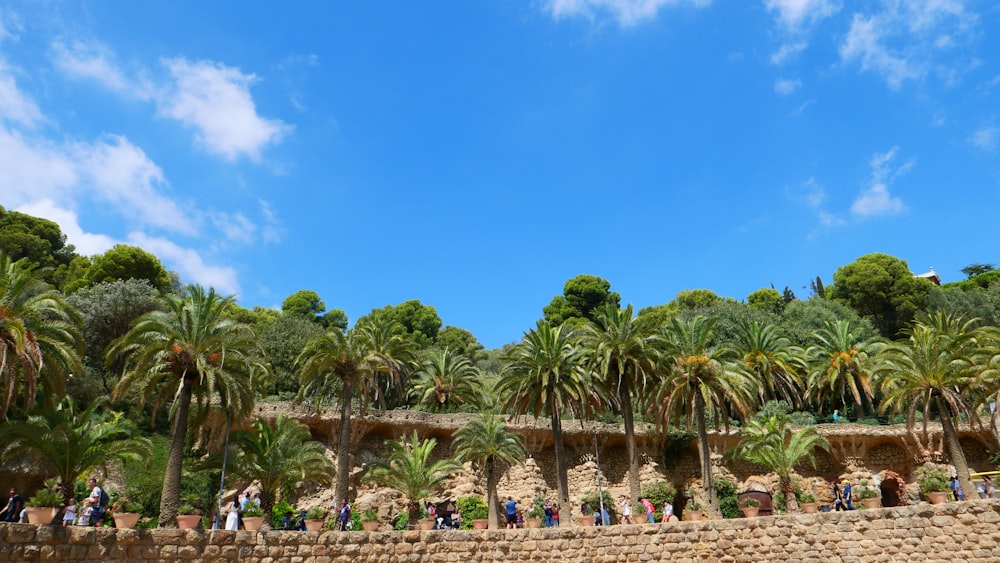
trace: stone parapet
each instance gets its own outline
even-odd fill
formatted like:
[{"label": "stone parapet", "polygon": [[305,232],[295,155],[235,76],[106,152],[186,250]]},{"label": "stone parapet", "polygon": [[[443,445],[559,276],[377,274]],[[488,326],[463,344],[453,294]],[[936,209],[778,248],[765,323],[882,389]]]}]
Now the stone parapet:
[{"label": "stone parapet", "polygon": [[104,529],[0,524],[0,561],[121,561],[140,562],[170,560],[195,561],[230,561],[272,563],[299,563],[414,562],[561,561],[583,563],[668,561],[679,563],[714,561],[733,563],[767,561],[826,562],[958,561],[981,563],[1000,561],[1000,500],[983,500],[941,505],[918,504],[913,506],[834,513],[805,514],[746,519],[582,528],[474,531],[339,532],[256,532]]}]

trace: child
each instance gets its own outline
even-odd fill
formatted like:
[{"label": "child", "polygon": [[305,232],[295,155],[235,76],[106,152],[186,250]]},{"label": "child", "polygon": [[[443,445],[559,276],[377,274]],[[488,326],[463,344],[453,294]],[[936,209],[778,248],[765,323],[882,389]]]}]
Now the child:
[{"label": "child", "polygon": [[77,522],[78,525],[83,526],[89,526],[90,524],[91,517],[93,513],[93,509],[92,505],[89,500],[85,500],[83,504],[83,508],[80,513]]},{"label": "child", "polygon": [[71,497],[67,500],[67,504],[64,510],[63,522],[63,526],[71,526],[76,519],[77,515],[77,507],[75,503],[75,499]]}]

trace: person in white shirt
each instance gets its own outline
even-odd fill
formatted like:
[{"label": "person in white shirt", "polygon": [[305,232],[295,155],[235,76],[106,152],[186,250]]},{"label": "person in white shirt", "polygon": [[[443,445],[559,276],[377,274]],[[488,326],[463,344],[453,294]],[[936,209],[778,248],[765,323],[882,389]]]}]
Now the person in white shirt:
[{"label": "person in white shirt", "polygon": [[673,509],[672,505],[669,501],[665,501],[663,507],[662,514],[662,518],[661,522],[665,523],[670,521],[673,516]]},{"label": "person in white shirt", "polygon": [[633,524],[632,513],[631,505],[626,497],[623,495],[619,497],[619,503],[622,508],[622,524]]}]

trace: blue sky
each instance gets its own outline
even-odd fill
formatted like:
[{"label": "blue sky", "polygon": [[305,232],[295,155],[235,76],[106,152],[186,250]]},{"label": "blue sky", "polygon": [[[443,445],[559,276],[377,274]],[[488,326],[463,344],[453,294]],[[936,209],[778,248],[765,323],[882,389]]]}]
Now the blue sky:
[{"label": "blue sky", "polygon": [[917,274],[933,266],[947,282],[961,279],[960,269],[973,262],[998,262],[994,222],[1000,202],[1000,43],[1000,9],[993,2],[953,0],[714,0],[495,0],[440,2],[78,2],[6,2],[0,9],[0,205],[57,221],[82,254],[96,254],[121,241],[147,248],[188,281],[238,294],[241,304],[274,307],[298,289],[311,289],[355,320],[370,309],[415,298],[436,307],[445,323],[470,329],[490,348],[519,338],[568,279],[582,273],[600,275],[636,307],[665,303],[683,289],[706,288],[739,299],[771,283],[806,298],[808,281],[820,274],[828,284],[836,268],[872,251],[905,258]]}]

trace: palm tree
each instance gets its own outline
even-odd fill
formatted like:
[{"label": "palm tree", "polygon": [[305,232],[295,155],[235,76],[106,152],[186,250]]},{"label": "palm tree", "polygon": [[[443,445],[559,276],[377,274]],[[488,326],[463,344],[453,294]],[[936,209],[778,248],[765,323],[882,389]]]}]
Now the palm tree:
[{"label": "palm tree", "polygon": [[865,405],[866,401],[874,411],[874,393],[871,381],[870,355],[876,351],[881,344],[877,341],[865,342],[860,339],[858,328],[854,322],[838,320],[834,322],[826,321],[822,330],[812,333],[817,343],[806,350],[810,368],[807,398],[821,408],[828,401],[845,402],[848,394],[852,397],[858,418],[864,418],[866,412]]},{"label": "palm tree", "polygon": [[419,517],[421,500],[436,492],[452,474],[461,470],[461,466],[452,459],[443,459],[431,463],[431,455],[438,442],[433,437],[422,441],[415,430],[409,442],[391,440],[384,442],[390,451],[384,456],[384,460],[369,464],[366,468],[366,479],[379,485],[391,488],[403,494],[408,500],[408,527],[414,527]]},{"label": "palm tree", "polygon": [[453,446],[460,461],[464,462],[471,461],[484,468],[486,475],[487,498],[489,514],[489,527],[493,529],[502,527],[499,519],[500,513],[500,505],[497,493],[497,485],[499,478],[497,471],[497,463],[504,463],[510,465],[524,461],[526,454],[523,442],[523,436],[509,432],[501,417],[489,414],[485,414],[466,423],[455,432]]},{"label": "palm tree", "polygon": [[481,372],[467,357],[445,350],[433,352],[431,356],[423,361],[414,374],[413,389],[418,404],[436,412],[454,410],[461,406],[476,407],[482,402],[484,391]]},{"label": "palm tree", "polygon": [[597,400],[591,388],[589,378],[583,368],[583,355],[577,339],[566,325],[552,327],[547,321],[539,321],[536,328],[526,333],[522,341],[510,349],[505,357],[508,362],[496,387],[497,396],[502,397],[502,409],[520,416],[529,413],[536,417],[547,414],[550,418],[561,506],[569,506],[568,467],[562,432],[562,413],[567,411],[579,415]]},{"label": "palm tree", "polygon": [[774,472],[778,475],[781,489],[784,495],[789,512],[798,512],[798,504],[791,475],[795,468],[806,461],[815,466],[815,452],[817,448],[829,451],[829,443],[812,427],[803,427],[793,431],[786,416],[772,416],[762,420],[754,417],[743,431],[743,438],[733,453]]},{"label": "palm tree", "polygon": [[935,410],[940,417],[945,445],[964,491],[973,491],[967,462],[959,440],[955,421],[958,416],[966,416],[974,425],[979,420],[972,408],[972,395],[980,390],[979,372],[981,368],[974,359],[980,354],[983,341],[989,340],[989,331],[973,328],[978,319],[970,319],[944,311],[939,311],[930,316],[921,316],[907,332],[908,339],[890,344],[878,355],[874,374],[884,395],[882,410],[894,414],[906,411],[907,426],[912,429],[915,423],[915,414],[920,411],[923,417],[923,432],[926,438],[927,422]]},{"label": "palm tree", "polygon": [[745,419],[752,403],[756,383],[752,373],[736,369],[726,359],[728,351],[713,346],[715,321],[698,315],[688,320],[673,318],[665,330],[665,351],[667,372],[649,408],[655,415],[658,427],[664,430],[679,417],[686,417],[687,427],[696,426],[703,485],[711,510],[718,511],[718,506],[711,469],[711,462],[706,423],[707,408],[715,411],[717,427],[722,422],[727,428],[731,413]]},{"label": "palm tree", "polygon": [[176,527],[182,465],[192,400],[196,401],[196,414],[208,413],[209,403],[214,403],[237,421],[245,419],[251,413],[254,397],[255,376],[261,372],[254,333],[250,327],[226,316],[225,311],[234,301],[233,296],[221,297],[212,288],[206,293],[201,286],[189,286],[183,298],[173,295],[164,296],[165,309],[148,313],[139,318],[127,334],[113,342],[106,353],[109,363],[125,357],[125,372],[113,392],[113,400],[122,400],[133,388],[139,392],[140,404],[152,398],[154,418],[160,407],[169,404],[173,422],[171,443],[161,496],[160,527]]},{"label": "palm tree", "polygon": [[134,423],[122,417],[121,413],[103,411],[109,400],[100,397],[80,412],[72,398],[66,398],[57,406],[45,408],[29,416],[26,420],[9,422],[0,427],[0,443],[7,444],[0,452],[0,459],[6,462],[22,458],[26,454],[33,453],[42,458],[59,478],[61,491],[65,499],[73,497],[76,480],[100,468],[106,472],[111,464],[143,462],[151,453],[151,441],[142,437],[136,437],[137,431]]},{"label": "palm tree", "polygon": [[407,368],[407,363],[412,356],[412,346],[404,336],[403,326],[384,318],[364,317],[346,334],[335,328],[308,343],[296,360],[300,373],[300,388],[297,399],[314,398],[318,408],[340,388],[340,424],[337,455],[336,499],[348,498],[350,471],[350,439],[351,405],[357,391],[362,412],[367,408],[370,400],[377,399],[382,390],[377,379],[400,378]]},{"label": "palm tree", "polygon": [[46,406],[64,396],[66,376],[82,372],[81,360],[83,341],[79,330],[82,325],[81,317],[63,298],[60,294],[45,283],[32,264],[25,259],[14,261],[4,252],[0,250],[0,394],[0,419],[6,418],[7,410],[21,387],[25,411],[32,409],[39,385],[45,386]]},{"label": "palm tree", "polygon": [[617,403],[623,416],[629,472],[629,498],[639,498],[641,491],[639,457],[636,445],[634,424],[633,397],[642,398],[652,385],[657,369],[659,335],[653,317],[633,317],[633,308],[631,304],[622,310],[614,305],[607,305],[598,315],[596,320],[587,324],[583,337],[583,345],[590,365],[599,374],[601,386],[606,389],[611,403]]},{"label": "palm tree", "polygon": [[[279,414],[271,424],[261,419],[254,423],[250,429],[233,431],[232,440],[238,452],[235,457],[233,472],[240,480],[248,484],[254,482],[258,484],[261,495],[261,507],[266,515],[270,515],[278,493],[291,489],[304,482],[319,482],[333,477],[335,470],[333,463],[326,457],[324,448],[319,442],[313,441],[308,426]],[[269,524],[270,519],[265,517],[265,525]]]},{"label": "palm tree", "polygon": [[749,371],[760,384],[759,396],[762,403],[772,400],[784,400],[794,407],[801,406],[802,373],[807,369],[802,350],[792,344],[790,340],[780,334],[778,327],[772,324],[743,320],[737,326],[734,347],[736,355],[742,362],[741,369]]}]

